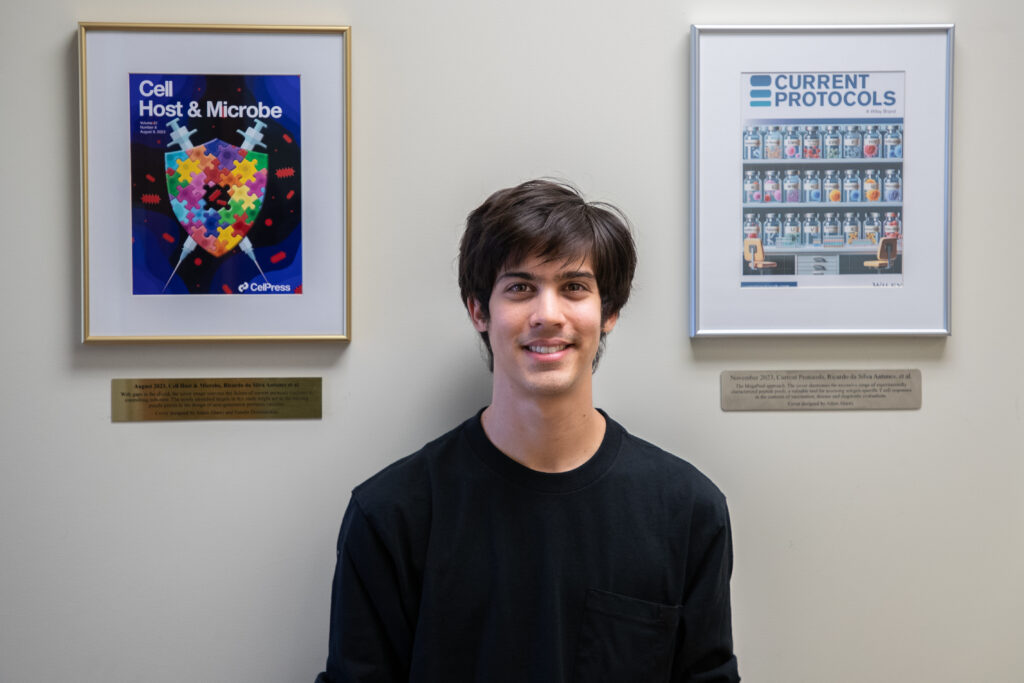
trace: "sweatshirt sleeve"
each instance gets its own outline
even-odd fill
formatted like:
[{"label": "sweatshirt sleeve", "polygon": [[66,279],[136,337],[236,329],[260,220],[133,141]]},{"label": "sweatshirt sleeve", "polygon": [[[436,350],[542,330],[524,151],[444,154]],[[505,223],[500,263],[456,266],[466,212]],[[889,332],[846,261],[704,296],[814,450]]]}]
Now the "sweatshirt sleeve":
[{"label": "sweatshirt sleeve", "polygon": [[691,532],[691,556],[695,563],[687,578],[688,596],[684,601],[679,632],[679,642],[673,668],[673,681],[679,683],[735,683],[740,680],[736,658],[734,654],[731,624],[730,583],[733,561],[730,520],[724,497],[720,497],[699,515]]},{"label": "sweatshirt sleeve", "polygon": [[337,561],[332,590],[329,647],[326,669],[317,678],[315,683],[389,683],[408,680],[415,616],[409,608],[409,599],[402,587],[409,584],[397,574],[402,565],[394,555],[394,551],[367,517],[353,495],[345,514],[338,540]]}]

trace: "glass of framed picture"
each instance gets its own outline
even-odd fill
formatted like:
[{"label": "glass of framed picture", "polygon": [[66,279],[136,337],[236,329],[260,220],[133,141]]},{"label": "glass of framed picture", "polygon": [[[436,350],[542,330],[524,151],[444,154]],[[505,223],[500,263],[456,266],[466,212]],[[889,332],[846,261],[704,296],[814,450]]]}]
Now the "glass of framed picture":
[{"label": "glass of framed picture", "polygon": [[350,32],[348,27],[245,26],[83,23],[79,24],[81,120],[83,293],[83,338],[84,342],[273,339],[350,339]]},{"label": "glass of framed picture", "polygon": [[905,26],[693,26],[691,30],[691,337],[759,335],[946,335],[950,333],[950,161],[953,26],[949,25]]}]

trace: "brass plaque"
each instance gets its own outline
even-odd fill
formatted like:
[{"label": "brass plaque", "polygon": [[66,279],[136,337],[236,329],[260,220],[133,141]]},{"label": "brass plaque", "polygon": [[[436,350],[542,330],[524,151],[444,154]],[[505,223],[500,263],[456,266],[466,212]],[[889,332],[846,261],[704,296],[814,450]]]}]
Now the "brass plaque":
[{"label": "brass plaque", "polygon": [[835,410],[894,410],[921,409],[921,371],[915,370],[850,370],[722,371],[721,376],[721,407],[722,411]]},{"label": "brass plaque", "polygon": [[197,420],[306,419],[322,419],[322,377],[272,378],[229,378],[111,379],[111,420],[115,422]]}]

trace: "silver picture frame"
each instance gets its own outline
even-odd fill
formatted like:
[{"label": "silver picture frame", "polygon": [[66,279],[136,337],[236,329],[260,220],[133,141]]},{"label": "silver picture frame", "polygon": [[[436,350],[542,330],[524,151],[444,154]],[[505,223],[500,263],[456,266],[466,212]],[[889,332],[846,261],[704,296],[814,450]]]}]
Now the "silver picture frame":
[{"label": "silver picture frame", "polygon": [[921,25],[781,26],[691,26],[690,137],[690,337],[807,335],[950,335],[950,163],[952,128],[953,24]]}]

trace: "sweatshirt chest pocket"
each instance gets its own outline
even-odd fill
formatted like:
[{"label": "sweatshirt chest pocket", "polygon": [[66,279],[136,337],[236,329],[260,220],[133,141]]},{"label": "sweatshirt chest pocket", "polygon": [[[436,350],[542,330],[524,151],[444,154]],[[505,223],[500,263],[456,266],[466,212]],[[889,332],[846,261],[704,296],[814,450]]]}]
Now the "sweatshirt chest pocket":
[{"label": "sweatshirt chest pocket", "polygon": [[575,683],[655,683],[669,680],[680,618],[680,607],[655,603],[605,591],[590,589],[587,594],[575,663],[574,678]]}]

